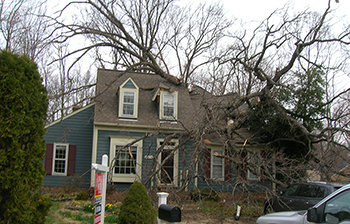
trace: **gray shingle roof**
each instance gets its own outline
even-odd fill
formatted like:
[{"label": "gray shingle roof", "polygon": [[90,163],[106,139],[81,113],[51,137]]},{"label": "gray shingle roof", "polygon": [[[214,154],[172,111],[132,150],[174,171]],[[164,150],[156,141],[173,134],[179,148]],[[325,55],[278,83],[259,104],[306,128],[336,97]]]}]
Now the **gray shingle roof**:
[{"label": "gray shingle roof", "polygon": [[[168,82],[159,75],[144,73],[126,72],[114,70],[109,70],[99,69],[97,77],[95,116],[95,123],[113,125],[118,125],[132,127],[142,127],[170,129],[181,129],[184,127],[189,129],[203,121],[205,116],[203,104],[209,107],[216,105],[224,105],[235,100],[237,94],[229,94],[221,96],[214,96],[201,87],[195,86],[191,91],[184,85],[175,85]],[[139,88],[138,116],[137,120],[129,120],[118,117],[119,97],[118,92],[120,86],[130,77]],[[159,89],[165,89],[171,92],[178,91],[178,117],[177,122],[168,122],[160,121],[159,116],[159,107],[156,95]],[[251,139],[252,135],[248,129],[242,127],[232,133],[233,142],[242,143],[248,140],[248,144],[257,144]],[[213,133],[206,136],[210,141],[216,142],[221,138]],[[215,123],[219,127],[225,127],[226,123],[226,119],[224,115],[221,122]],[[246,104],[234,112],[237,113],[247,109]],[[215,113],[223,113],[219,111],[212,111]]]},{"label": "gray shingle roof", "polygon": [[[124,72],[113,70],[105,70],[99,69],[97,74],[96,97],[95,122],[101,123],[130,125],[139,126],[162,127],[177,128],[181,128],[181,122],[187,126],[190,125],[194,115],[194,108],[187,87],[183,85],[173,85],[158,75],[143,73]],[[137,121],[130,121],[123,119],[119,119],[118,116],[119,99],[118,92],[120,85],[125,82],[129,77],[139,86],[139,93],[138,116]],[[153,101],[151,100],[158,88],[168,89],[171,91],[178,91],[178,120],[177,124],[164,123],[159,121],[158,105],[157,100]]]}]

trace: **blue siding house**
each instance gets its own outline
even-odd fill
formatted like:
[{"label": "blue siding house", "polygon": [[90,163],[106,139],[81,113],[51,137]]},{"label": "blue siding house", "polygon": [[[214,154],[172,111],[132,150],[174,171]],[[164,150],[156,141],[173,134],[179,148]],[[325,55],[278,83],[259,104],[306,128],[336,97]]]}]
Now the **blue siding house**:
[{"label": "blue siding house", "polygon": [[[91,165],[92,152],[93,120],[95,105],[92,104],[77,110],[61,120],[55,121],[46,127],[47,132],[44,138],[47,148],[45,158],[45,169],[47,174],[44,178],[44,186],[62,186],[73,180],[73,176],[76,178],[81,176],[90,169]],[[90,187],[90,175],[81,177],[81,187]]]},{"label": "blue siding house", "polygon": [[[209,136],[204,145],[199,146],[193,136],[193,131],[203,118],[202,105],[217,102],[218,98],[198,87],[190,91],[186,85],[174,85],[156,74],[127,72],[112,70],[99,69],[97,74],[96,95],[94,103],[78,110],[66,117],[47,126],[47,133],[45,137],[47,148],[45,159],[45,167],[47,174],[44,179],[44,186],[61,186],[70,180],[71,176],[79,179],[82,187],[94,187],[95,171],[90,169],[92,163],[101,163],[101,159],[104,154],[108,155],[110,168],[108,182],[119,190],[128,189],[133,182],[137,180],[141,181],[149,188],[175,188],[183,190],[191,189],[195,187],[202,188],[212,187],[229,191],[237,176],[233,163],[222,156],[229,152],[215,135]],[[248,144],[242,133],[235,138],[235,143],[238,147],[244,145],[248,149],[247,153],[253,153],[263,148],[253,144]],[[238,176],[253,181],[261,181],[248,171]],[[232,99],[232,95],[220,97],[220,101]]]}]

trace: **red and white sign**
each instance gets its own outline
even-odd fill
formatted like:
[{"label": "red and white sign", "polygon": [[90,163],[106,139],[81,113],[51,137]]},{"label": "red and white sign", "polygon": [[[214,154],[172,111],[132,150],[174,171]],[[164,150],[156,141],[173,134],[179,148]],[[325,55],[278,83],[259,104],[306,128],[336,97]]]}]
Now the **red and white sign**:
[{"label": "red and white sign", "polygon": [[95,216],[94,219],[94,224],[98,224],[101,223],[101,214],[99,214]]},{"label": "red and white sign", "polygon": [[91,165],[92,169],[93,169],[100,172],[95,174],[95,209],[94,224],[104,224],[105,205],[106,189],[107,172],[109,171],[108,162],[108,156],[103,154],[102,159],[102,165],[93,163]]},{"label": "red and white sign", "polygon": [[98,197],[100,197],[102,195],[103,185],[103,174],[96,173],[95,180],[95,198]]}]

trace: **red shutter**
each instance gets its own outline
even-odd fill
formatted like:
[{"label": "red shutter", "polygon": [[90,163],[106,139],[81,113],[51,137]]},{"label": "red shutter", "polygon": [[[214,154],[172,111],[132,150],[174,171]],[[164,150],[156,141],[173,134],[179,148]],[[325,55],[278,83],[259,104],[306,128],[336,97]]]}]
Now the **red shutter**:
[{"label": "red shutter", "polygon": [[76,148],[76,146],[74,145],[69,145],[68,160],[68,164],[67,175],[74,175],[75,167]]},{"label": "red shutter", "polygon": [[203,173],[206,178],[210,178],[211,177],[210,173],[211,173],[210,167],[211,169],[211,150],[209,149],[205,149],[204,156],[204,160]]},{"label": "red shutter", "polygon": [[[230,159],[225,159],[224,161],[225,165],[224,163],[225,167],[224,168],[224,180],[227,181],[231,180],[231,178],[232,172],[231,174],[232,167],[231,165],[232,163]],[[225,151],[225,155],[226,157],[230,157],[231,156],[231,152],[230,154],[226,149]]]},{"label": "red shutter", "polygon": [[45,170],[47,175],[51,175],[52,173],[53,154],[53,150],[54,146],[53,144],[46,144],[46,148],[45,161]]}]

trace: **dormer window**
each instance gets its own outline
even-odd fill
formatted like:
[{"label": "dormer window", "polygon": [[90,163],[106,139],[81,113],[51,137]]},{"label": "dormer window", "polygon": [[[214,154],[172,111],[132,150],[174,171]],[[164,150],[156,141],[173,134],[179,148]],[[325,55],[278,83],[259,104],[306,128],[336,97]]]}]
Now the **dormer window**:
[{"label": "dormer window", "polygon": [[163,112],[162,117],[165,118],[170,118],[175,117],[175,96],[172,94],[163,94]]},{"label": "dormer window", "polygon": [[178,94],[177,92],[161,91],[160,94],[160,119],[163,120],[177,120],[177,107],[178,101],[177,103]]},{"label": "dormer window", "polygon": [[138,100],[139,88],[131,78],[129,78],[120,86],[119,99],[119,117],[122,118],[126,118],[137,119],[138,113]]},{"label": "dormer window", "polygon": [[135,93],[133,92],[123,91],[122,104],[122,116],[134,116],[135,114]]}]

